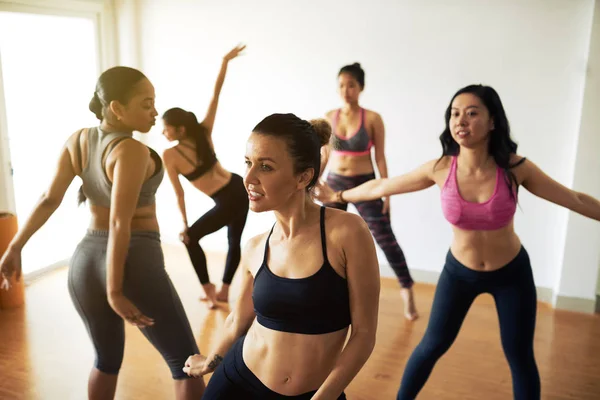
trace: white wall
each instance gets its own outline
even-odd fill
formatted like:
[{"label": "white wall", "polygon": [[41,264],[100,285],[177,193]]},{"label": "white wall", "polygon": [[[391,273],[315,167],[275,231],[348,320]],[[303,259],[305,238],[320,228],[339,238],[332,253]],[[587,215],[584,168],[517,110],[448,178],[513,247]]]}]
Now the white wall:
[{"label": "white wall", "polygon": [[[600,199],[600,158],[597,153],[600,147],[600,1],[596,1],[589,51],[586,85],[582,112],[580,133],[577,148],[573,188],[591,195]],[[576,297],[587,299],[595,299],[596,289],[599,281],[598,270],[600,263],[600,250],[598,246],[600,242],[600,226],[597,222],[574,213],[569,213],[566,235],[565,254],[556,282],[556,293],[561,296]]]},{"label": "white wall", "polygon": [[[361,99],[363,106],[381,112],[387,129],[387,153],[390,175],[398,175],[440,155],[438,137],[443,128],[443,112],[455,90],[470,83],[484,83],[497,88],[505,105],[520,152],[565,186],[573,183],[593,7],[593,0],[467,1],[349,1],[313,0],[298,2],[276,0],[211,2],[207,1],[140,0],[141,66],[156,86],[159,111],[176,105],[193,110],[201,118],[205,112],[222,55],[240,40],[248,44],[246,57],[232,61],[221,100],[214,133],[217,154],[225,167],[241,174],[245,141],[255,123],[272,112],[293,112],[308,119],[340,105],[336,92],[336,73],[343,64],[360,61],[366,71],[366,89]],[[451,229],[441,215],[438,188],[392,198],[393,227],[412,268],[440,272],[451,237]],[[554,287],[561,274],[568,212],[522,191],[515,227],[531,255],[537,286]],[[159,199],[159,218],[165,237],[173,237],[180,225],[175,200],[168,182],[161,187]],[[188,197],[190,220],[200,215],[212,205],[210,200],[190,190]],[[251,215],[244,238],[270,228],[272,217]],[[226,247],[224,231],[204,240],[203,245],[221,249]],[[151,134],[151,144],[160,149],[166,145],[157,126]],[[392,275],[390,268],[383,267],[383,274]]]}]

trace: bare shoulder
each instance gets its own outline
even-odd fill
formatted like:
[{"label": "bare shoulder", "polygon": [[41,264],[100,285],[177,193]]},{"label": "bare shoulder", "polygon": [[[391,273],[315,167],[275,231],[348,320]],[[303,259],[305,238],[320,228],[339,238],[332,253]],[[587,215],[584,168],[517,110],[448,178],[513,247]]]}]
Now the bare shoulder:
[{"label": "bare shoulder", "polygon": [[364,108],[363,109],[365,112],[365,117],[367,120],[376,121],[380,121],[382,120],[382,116],[377,112],[376,111]]},{"label": "bare shoulder", "polygon": [[337,110],[330,110],[325,113],[325,118],[329,121],[331,122],[332,121]]},{"label": "bare shoulder", "polygon": [[326,208],[325,219],[325,224],[328,237],[331,237],[332,241],[335,243],[351,244],[352,242],[356,243],[362,239],[365,234],[370,235],[369,227],[361,216],[355,214],[333,208]]},{"label": "bare shoulder", "polygon": [[268,231],[257,235],[251,238],[247,241],[243,247],[243,253],[242,258],[247,268],[254,276],[262,262],[262,258],[264,254],[264,250],[269,232]]},{"label": "bare shoulder", "polygon": [[515,175],[519,184],[521,184],[527,177],[536,166],[529,160],[521,155],[512,153],[509,161],[510,169]]}]

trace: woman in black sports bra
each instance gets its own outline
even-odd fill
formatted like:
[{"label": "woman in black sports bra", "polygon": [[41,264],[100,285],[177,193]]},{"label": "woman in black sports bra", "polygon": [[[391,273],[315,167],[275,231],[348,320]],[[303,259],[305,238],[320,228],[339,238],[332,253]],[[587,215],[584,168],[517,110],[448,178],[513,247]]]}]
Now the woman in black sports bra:
[{"label": "woman in black sports bra", "polygon": [[[216,157],[211,136],[217,109],[220,92],[225,78],[228,62],[239,55],[246,46],[238,46],[225,55],[216,83],[213,97],[204,120],[200,124],[193,113],[179,108],[171,108],[163,114],[164,128],[164,136],[170,141],[178,141],[177,145],[168,149],[163,153],[164,163],[170,180],[177,196],[179,209],[183,220],[183,228],[179,238],[185,243],[191,261],[205,293],[201,300],[206,300],[209,308],[215,308],[217,301],[228,302],[229,287],[240,261],[241,253],[241,238],[248,212],[249,203],[241,177],[224,169]],[[227,225],[229,247],[221,287],[217,293],[214,285],[210,282],[205,255],[199,243],[201,238],[220,229]],[[184,191],[179,179],[180,174],[197,189],[213,199],[216,205],[190,226],[187,219]]]},{"label": "woman in black sports bra", "polygon": [[271,230],[251,239],[244,249],[241,294],[234,309],[227,319],[220,341],[209,356],[194,355],[188,359],[184,371],[192,376],[201,376],[214,371],[203,399],[345,399],[344,391],[368,359],[374,347],[377,327],[380,280],[374,241],[366,224],[359,216],[339,210],[322,207],[313,202],[309,192],[317,181],[320,167],[320,146],[328,141],[332,129],[325,120],[308,122],[290,114],[272,114],[258,124],[248,140],[246,154],[247,173],[244,181],[252,210],[256,212],[274,211],[276,222]]}]

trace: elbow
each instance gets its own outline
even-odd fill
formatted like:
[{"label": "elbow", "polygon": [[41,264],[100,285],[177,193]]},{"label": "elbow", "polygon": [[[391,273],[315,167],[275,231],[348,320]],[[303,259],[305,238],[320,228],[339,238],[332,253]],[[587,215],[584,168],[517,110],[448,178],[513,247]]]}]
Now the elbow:
[{"label": "elbow", "polygon": [[47,192],[42,195],[42,196],[40,200],[40,204],[41,206],[56,210],[60,205],[62,201],[62,197],[55,196],[48,192]]},{"label": "elbow", "polygon": [[129,232],[131,224],[131,220],[126,220],[123,218],[115,217],[117,218],[111,218],[109,222],[109,230],[116,233]]},{"label": "elbow", "polygon": [[352,339],[359,343],[361,348],[365,353],[365,354],[370,355],[373,351],[375,347],[376,343],[376,329],[353,329],[351,336]]}]

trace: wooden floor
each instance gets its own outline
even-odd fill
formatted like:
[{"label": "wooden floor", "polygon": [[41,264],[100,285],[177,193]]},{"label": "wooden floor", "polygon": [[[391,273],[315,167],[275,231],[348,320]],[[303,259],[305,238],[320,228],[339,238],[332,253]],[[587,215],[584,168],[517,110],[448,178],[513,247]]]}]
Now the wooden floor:
[{"label": "wooden floor", "polygon": [[[0,399],[43,399],[80,400],[86,398],[87,375],[93,362],[93,351],[86,332],[71,303],[66,286],[66,268],[52,273],[33,283],[26,291],[26,305],[22,310],[0,311]],[[436,366],[419,399],[494,400],[512,399],[510,372],[500,345],[498,321],[492,297],[482,295],[475,302],[454,345]],[[542,382],[542,399],[600,399],[600,317],[553,310],[547,305],[539,304],[535,349]],[[395,397],[406,361],[425,330],[435,287],[416,284],[417,304],[422,317],[415,322],[406,322],[402,316],[401,301],[396,281],[385,279],[382,286],[378,339],[374,353],[346,392],[350,400],[391,400]],[[119,381],[117,399],[173,399],[173,389],[169,371],[159,355],[135,328],[128,327],[124,363]],[[201,350],[206,353],[216,341],[228,312],[224,309],[208,312],[198,298],[199,285],[182,246],[165,246],[167,268],[181,297]],[[212,254],[209,258],[213,281],[218,281],[224,257]],[[234,294],[238,283],[237,278],[233,284]]]}]

